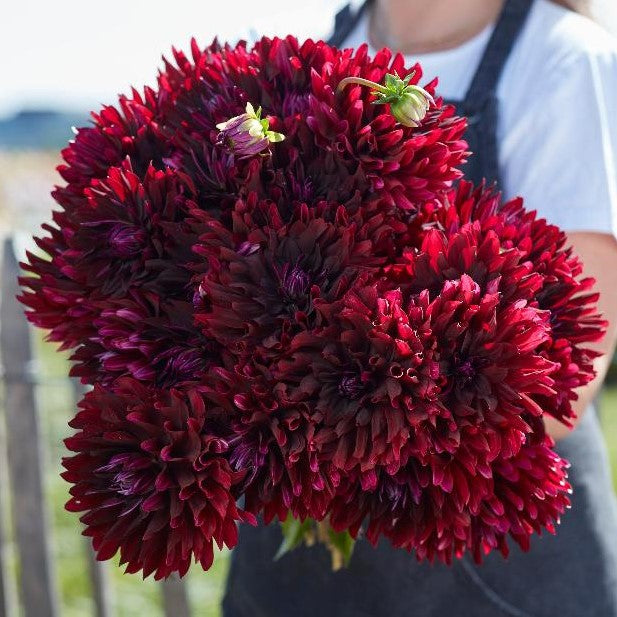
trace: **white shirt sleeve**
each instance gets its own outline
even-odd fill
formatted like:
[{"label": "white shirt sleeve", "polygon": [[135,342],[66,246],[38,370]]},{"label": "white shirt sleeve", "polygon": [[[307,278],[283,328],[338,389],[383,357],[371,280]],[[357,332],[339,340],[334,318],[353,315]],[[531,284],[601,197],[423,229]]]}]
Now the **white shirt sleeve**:
[{"label": "white shirt sleeve", "polygon": [[540,216],[568,231],[593,231],[617,235],[617,52],[611,48],[586,50],[579,50],[554,62],[547,62],[545,79],[539,69],[534,83],[520,98],[513,87],[519,108],[509,111],[510,117],[504,119],[506,126],[501,126],[500,161],[505,198],[522,195],[528,209],[536,210]]}]

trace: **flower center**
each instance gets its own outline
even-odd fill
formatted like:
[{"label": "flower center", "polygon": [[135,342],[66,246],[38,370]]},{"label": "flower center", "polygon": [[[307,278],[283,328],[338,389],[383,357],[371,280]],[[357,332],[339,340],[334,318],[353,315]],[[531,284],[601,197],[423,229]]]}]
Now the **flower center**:
[{"label": "flower center", "polygon": [[199,350],[191,349],[180,350],[172,349],[161,375],[160,385],[168,385],[172,386],[181,381],[188,380],[194,380],[198,378],[203,370],[204,366],[204,360]]},{"label": "flower center", "polygon": [[359,375],[346,375],[341,380],[338,387],[338,390],[341,396],[351,399],[356,399],[360,397],[365,388]]},{"label": "flower center", "polygon": [[255,470],[261,468],[264,464],[266,459],[267,449],[260,448],[258,443],[251,443],[247,444],[240,444],[232,450],[229,458],[232,465],[236,470],[245,469]]},{"label": "flower center", "polygon": [[298,180],[292,176],[289,178],[290,194],[294,200],[304,201],[307,202],[311,200],[315,193],[312,180],[310,178],[306,178],[303,180]]},{"label": "flower center", "polygon": [[117,493],[127,496],[130,496],[134,491],[136,477],[134,472],[127,471],[123,471],[115,475],[113,485]]},{"label": "flower center", "polygon": [[151,487],[152,483],[150,478],[143,471],[124,468],[115,474],[111,486],[117,493],[126,497],[141,495],[148,491]]},{"label": "flower center", "polygon": [[470,360],[466,360],[458,366],[457,371],[459,375],[468,380],[473,378],[476,372],[474,366]]},{"label": "flower center", "polygon": [[145,235],[144,230],[132,225],[118,223],[112,227],[108,237],[108,240],[111,251],[115,256],[127,258],[135,256],[141,252],[145,239]]},{"label": "flower center", "polygon": [[391,504],[392,509],[400,506],[404,506],[407,495],[406,487],[404,485],[391,481],[387,481],[382,491],[386,498],[386,501]]},{"label": "flower center", "polygon": [[309,289],[311,281],[310,275],[298,265],[285,264],[279,274],[281,283],[281,287],[285,295],[291,300],[298,300],[305,297]]},{"label": "flower center", "polygon": [[[260,434],[251,438],[237,436],[230,444],[232,446],[229,457],[230,464],[236,471],[245,470],[248,472],[243,482],[243,486],[249,486],[263,468],[266,462],[268,451],[268,443]],[[236,443],[234,447],[234,440]]]},{"label": "flower center", "polygon": [[481,358],[473,358],[459,359],[457,360],[454,367],[454,375],[460,386],[466,387],[473,383],[476,378],[477,378],[478,374],[486,364],[486,361]]},{"label": "flower center", "polygon": [[282,106],[282,111],[284,116],[292,116],[298,114],[305,114],[309,109],[309,95],[292,92],[285,95]]}]

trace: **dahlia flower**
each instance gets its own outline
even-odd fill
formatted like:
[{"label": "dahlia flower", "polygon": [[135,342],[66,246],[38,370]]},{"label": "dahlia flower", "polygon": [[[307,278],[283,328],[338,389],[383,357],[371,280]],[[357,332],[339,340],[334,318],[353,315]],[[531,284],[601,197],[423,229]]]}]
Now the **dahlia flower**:
[{"label": "dahlia flower", "polygon": [[208,414],[207,403],[197,388],[181,393],[177,391],[155,391],[130,378],[120,378],[110,391],[97,385],[82,401],[80,413],[69,424],[79,432],[66,440],[66,448],[78,454],[64,459],[64,478],[73,484],[67,510],[86,513],[80,518],[86,526],[84,534],[91,537],[99,559],[108,559],[120,550],[120,564],[126,564],[126,572],[143,571],[144,577],[153,572],[156,579],[166,577],[173,572],[186,573],[193,557],[207,570],[213,562],[213,542],[221,548],[234,546],[237,541],[236,520],[254,521],[254,517],[236,508],[234,491],[246,472],[234,472],[224,456],[230,445],[217,431],[216,420]]},{"label": "dahlia flower", "polygon": [[369,58],[366,45],[354,51],[289,37],[233,46],[191,44],[191,58],[176,50],[159,75],[157,88],[119,98],[119,107],[104,107],[64,151],[60,172],[65,184],[52,193],[60,207],[26,259],[22,298],[30,322],[49,331],[49,339],[72,351],[72,374],[94,387],[80,404],[63,476],[72,485],[67,509],[80,512],[99,559],[119,554],[128,571],[161,577],[186,572],[193,559],[209,569],[215,545],[232,547],[237,541],[237,523],[282,520],[293,531],[316,529],[329,546],[347,551],[364,524],[367,539],[374,543],[382,537],[422,559],[450,562],[469,551],[478,562],[491,549],[508,554],[508,537],[527,550],[531,533],[553,532],[568,503],[567,463],[555,453],[542,421],[546,413],[569,425],[576,389],[592,380],[595,354],[588,346],[602,336],[605,324],[596,311],[597,295],[562,232],[513,200],[504,204],[494,189],[466,184],[459,169],[466,159],[465,121],[434,95],[436,80],[424,82],[420,66],[405,67],[403,56],[384,50]]},{"label": "dahlia flower", "polygon": [[275,353],[279,351],[282,343],[300,328],[313,328],[320,324],[320,314],[316,307],[321,303],[330,303],[340,298],[370,271],[375,272],[385,259],[374,251],[373,239],[378,240],[380,231],[387,232],[388,226],[373,219],[364,222],[362,212],[350,216],[343,207],[299,204],[285,219],[273,204],[250,199],[246,202],[239,200],[231,213],[231,223],[227,227],[207,213],[195,213],[205,229],[194,250],[208,260],[207,273],[199,280],[199,293],[207,302],[196,310],[196,323],[202,324],[204,336],[230,348]]}]

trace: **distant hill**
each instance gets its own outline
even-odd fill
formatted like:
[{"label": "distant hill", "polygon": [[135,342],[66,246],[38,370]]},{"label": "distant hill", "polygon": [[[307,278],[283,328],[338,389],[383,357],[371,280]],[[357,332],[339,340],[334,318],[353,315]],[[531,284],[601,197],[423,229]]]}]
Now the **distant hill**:
[{"label": "distant hill", "polygon": [[89,125],[88,114],[61,112],[50,110],[24,110],[7,119],[0,120],[0,149],[10,150],[21,149],[28,149],[57,150],[63,147],[74,135],[71,127]]}]

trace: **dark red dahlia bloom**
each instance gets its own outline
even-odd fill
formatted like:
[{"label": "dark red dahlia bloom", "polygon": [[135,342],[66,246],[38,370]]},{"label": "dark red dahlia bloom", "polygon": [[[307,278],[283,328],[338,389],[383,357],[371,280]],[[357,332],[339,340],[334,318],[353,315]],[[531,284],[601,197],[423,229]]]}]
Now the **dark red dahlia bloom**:
[{"label": "dark red dahlia bloom", "polygon": [[[515,453],[538,423],[533,419],[543,413],[533,398],[536,393],[552,392],[550,375],[557,367],[537,351],[549,336],[547,314],[521,303],[500,308],[497,287],[484,293],[468,274],[446,282],[432,300],[428,291],[409,296],[398,290],[379,294],[375,286],[347,295],[343,308],[328,316],[330,326],[299,334],[291,340],[288,354],[273,368],[276,380],[288,387],[291,397],[320,412],[324,426],[315,437],[323,446],[323,456],[331,457],[337,467],[347,472],[359,470],[367,487],[375,484],[375,467],[387,467],[392,474],[412,456],[424,463],[434,451],[451,454],[461,449],[473,451],[473,466],[488,465],[503,448]],[[500,443],[494,451],[493,432]]]},{"label": "dark red dahlia bloom", "polygon": [[131,97],[120,95],[118,108],[107,105],[99,113],[92,113],[93,126],[80,128],[76,132],[75,139],[61,152],[65,163],[59,166],[58,171],[67,183],[66,187],[57,187],[53,194],[55,199],[65,208],[69,221],[72,208],[84,202],[83,190],[88,187],[93,179],[105,179],[110,167],[119,166],[126,157],[130,157],[135,172],[142,175],[151,164],[158,169],[163,169],[163,159],[169,155],[169,142],[162,132],[159,122],[159,108],[165,92],[157,92],[146,86],[143,95],[133,89]]},{"label": "dark red dahlia bloom", "polygon": [[[109,356],[137,349],[139,356],[152,362],[151,375],[157,370],[156,361],[150,355],[153,341],[164,338],[165,324],[176,323],[166,327],[189,332],[195,344],[200,338],[199,332],[191,327],[191,307],[178,310],[183,302],[191,302],[194,293],[190,283],[192,273],[187,266],[193,258],[192,247],[197,238],[196,230],[185,221],[189,210],[190,181],[171,171],[156,171],[152,166],[148,167],[143,178],[137,177],[127,159],[120,167],[112,167],[106,180],[92,180],[92,185],[84,190],[85,202],[73,208],[72,216],[79,224],[66,235],[64,246],[50,261],[30,254],[30,264],[24,264],[24,269],[31,274],[21,279],[24,291],[20,299],[31,309],[26,315],[36,325],[50,329],[49,339],[62,342],[64,348],[79,347],[74,358],[81,366],[74,371],[89,383],[110,367]],[[116,326],[110,341],[108,323],[110,314],[120,309],[133,325],[122,339],[120,329]],[[116,362],[109,376],[128,374],[141,378],[127,360],[121,371]],[[145,320],[137,326],[129,314],[133,303],[138,303],[140,315]],[[154,320],[161,324],[156,333],[151,334]],[[97,350],[104,339],[109,343]],[[178,321],[178,315],[184,312],[185,317]]]},{"label": "dark red dahlia bloom", "polygon": [[[520,296],[539,286],[537,278],[515,249],[504,249],[493,230],[484,234],[475,223],[449,234],[433,229],[426,233],[420,250],[409,255],[404,277],[397,273],[394,279],[403,284],[406,279],[410,285],[402,287],[415,298],[412,303],[422,306],[431,317],[441,367],[448,377],[448,383],[442,394],[447,397],[446,406],[460,417],[477,416],[483,421],[494,420],[496,425],[503,423],[503,415],[510,416],[514,428],[518,416],[527,414],[540,415],[542,411],[533,399],[536,394],[553,394],[551,374],[558,368],[541,354],[542,348],[550,339],[549,314]],[[414,292],[421,289],[417,297]]]},{"label": "dark red dahlia bloom", "polygon": [[[573,417],[572,402],[577,399],[575,389],[588,383],[594,378],[593,360],[598,354],[587,346],[603,337],[607,322],[597,312],[598,294],[591,291],[594,281],[582,276],[583,268],[580,260],[567,245],[566,233],[524,209],[521,198],[504,204],[493,190],[463,182],[449,197],[451,207],[427,209],[413,221],[423,243],[431,248],[432,257],[410,257],[406,272],[407,278],[416,277],[413,284],[416,288],[431,284],[439,286],[443,280],[467,272],[482,285],[494,284],[497,279],[503,302],[523,299],[547,313],[551,333],[539,350],[545,358],[555,364],[556,369],[551,376],[553,383],[552,391],[538,392],[534,398],[543,411],[569,425]],[[466,246],[463,237],[471,231],[486,248]],[[466,258],[451,257],[452,248],[458,243],[457,254]],[[448,249],[444,249],[443,238],[449,236]],[[492,266],[486,259],[490,254]]]},{"label": "dark red dahlia bloom", "polygon": [[324,457],[331,460],[338,469],[348,473],[354,471],[371,472],[376,465],[398,467],[401,463],[402,452],[409,440],[413,418],[408,417],[412,389],[421,383],[420,388],[427,388],[427,382],[438,380],[437,366],[432,363],[430,351],[423,360],[428,334],[419,321],[417,330],[409,325],[410,317],[401,309],[399,293],[395,292],[380,299],[372,286],[348,296],[342,306],[336,305],[335,315],[328,315],[333,324],[317,330],[300,333],[292,339],[287,353],[274,368],[275,380],[286,385],[293,400],[315,410],[322,418],[316,438]]},{"label": "dark red dahlia bloom", "polygon": [[[462,139],[464,128],[452,107],[442,107],[440,100],[429,112],[418,129],[410,129],[399,124],[383,105],[372,105],[375,98],[369,89],[356,86],[346,88],[341,96],[335,94],[337,84],[347,76],[362,77],[381,82],[387,73],[396,73],[402,78],[415,72],[409,83],[418,84],[423,74],[418,64],[409,69],[405,67],[403,56],[382,49],[372,59],[367,55],[368,47],[364,44],[356,52],[344,51],[337,62],[325,66],[321,73],[312,76],[315,95],[312,99],[307,124],[314,131],[318,145],[334,140],[337,152],[331,164],[348,165],[351,160],[359,164],[358,170],[364,177],[357,187],[362,191],[366,182],[372,191],[386,196],[399,207],[406,208],[430,198],[448,187],[450,182],[460,177],[459,166],[466,160],[467,144]],[[430,94],[434,94],[435,81],[424,86]]]},{"label": "dark red dahlia bloom", "polygon": [[228,458],[233,469],[245,474],[242,486],[245,500],[244,509],[257,515],[261,513],[267,525],[275,516],[284,521],[289,511],[295,517],[303,519],[308,516],[319,520],[323,519],[341,480],[341,474],[332,463],[321,458],[316,436],[318,418],[310,407],[296,403],[290,399],[283,385],[273,380],[269,372],[253,364],[246,364],[231,370],[221,367],[212,369],[207,380],[209,384],[209,397],[219,405],[221,412],[230,424],[229,453]]},{"label": "dark red dahlia bloom", "polygon": [[547,436],[541,443],[525,444],[514,456],[497,458],[489,469],[477,469],[454,456],[449,460],[440,458],[440,466],[431,468],[413,461],[393,475],[382,471],[372,491],[363,490],[358,486],[346,485],[350,490],[347,494],[341,493],[333,500],[330,521],[335,529],[348,529],[355,535],[364,520],[368,519],[366,537],[375,545],[381,535],[388,538],[394,546],[414,551],[418,560],[440,561],[450,564],[454,558],[460,558],[466,552],[470,552],[478,564],[491,550],[499,550],[506,558],[509,553],[508,537],[517,542],[523,550],[529,550],[532,533],[542,534],[544,530],[554,534],[561,516],[570,505],[569,495],[571,488],[566,478],[567,463],[551,449],[553,442]]},{"label": "dark red dahlia bloom", "polygon": [[67,510],[86,513],[81,517],[99,559],[108,559],[118,551],[128,572],[143,571],[144,577],[152,573],[157,580],[174,572],[185,573],[194,557],[206,570],[213,564],[213,542],[231,547],[237,543],[236,520],[255,520],[235,506],[236,490],[245,473],[232,471],[226,456],[229,443],[217,434],[216,425],[208,416],[207,403],[196,388],[185,393],[174,390],[167,392],[150,389],[131,379],[120,379],[110,391],[97,386],[80,403],[81,410],[70,424],[79,432],[66,440],[67,447],[77,454],[64,460],[64,478],[73,485]]},{"label": "dark red dahlia bloom", "polygon": [[196,238],[188,226],[183,220],[190,207],[187,203],[186,193],[190,192],[183,178],[171,171],[157,171],[150,165],[143,178],[135,175],[128,160],[120,167],[110,168],[106,180],[94,180],[89,188],[83,190],[88,202],[75,210],[75,217],[80,219],[80,225],[71,236],[67,249],[59,262],[62,272],[85,290],[104,296],[120,297],[126,294],[129,287],[134,286],[155,290],[166,297],[172,295],[186,297],[187,271],[184,264],[192,258],[191,247]]},{"label": "dark red dahlia bloom", "polygon": [[89,383],[97,382],[108,386],[118,377],[127,376],[161,387],[174,387],[190,382],[199,383],[210,365],[218,363],[220,350],[214,341],[206,338],[193,324],[193,303],[176,300],[162,300],[153,292],[139,292],[132,290],[126,297],[110,299],[94,305],[98,314],[92,320],[97,332],[82,342],[72,356],[71,376],[76,376]]},{"label": "dark red dahlia bloom", "polygon": [[86,192],[93,180],[105,180],[111,168],[121,166],[126,157],[130,157],[130,166],[140,177],[153,164],[158,170],[164,167],[163,160],[170,152],[170,143],[163,135],[157,121],[160,99],[165,97],[164,92],[158,93],[146,87],[143,97],[134,89],[131,97],[120,96],[119,109],[107,105],[98,113],[92,113],[94,126],[77,129],[75,140],[61,152],[65,162],[57,168],[66,184],[55,189],[52,195],[62,209],[52,213],[53,223],[43,225],[45,236],[35,239],[38,247],[51,258],[49,262],[38,255],[29,254],[24,268],[35,275],[23,284],[28,287],[31,282],[35,298],[25,294],[25,304],[34,310],[29,317],[34,324],[50,330],[50,340],[62,343],[62,348],[75,347],[91,330],[91,320],[94,314],[82,303],[84,290],[80,283],[64,272],[72,266],[72,259],[66,261],[64,257],[69,248],[69,241],[81,223],[84,210],[88,212],[88,199]]},{"label": "dark red dahlia bloom", "polygon": [[231,228],[206,215],[201,216],[207,229],[194,250],[208,259],[208,270],[200,280],[198,293],[202,302],[196,313],[196,321],[201,324],[205,335],[239,352],[257,350],[263,354],[280,352],[281,346],[299,329],[312,328],[320,324],[320,314],[316,307],[321,303],[330,304],[337,301],[362,278],[377,274],[384,258],[374,251],[373,240],[379,242],[380,235],[388,233],[387,225],[371,220],[364,222],[360,213],[349,217],[343,208],[321,207],[311,208],[301,203],[287,220],[283,219],[277,207],[270,202],[254,203],[253,198],[247,203],[238,201],[232,215]]}]

